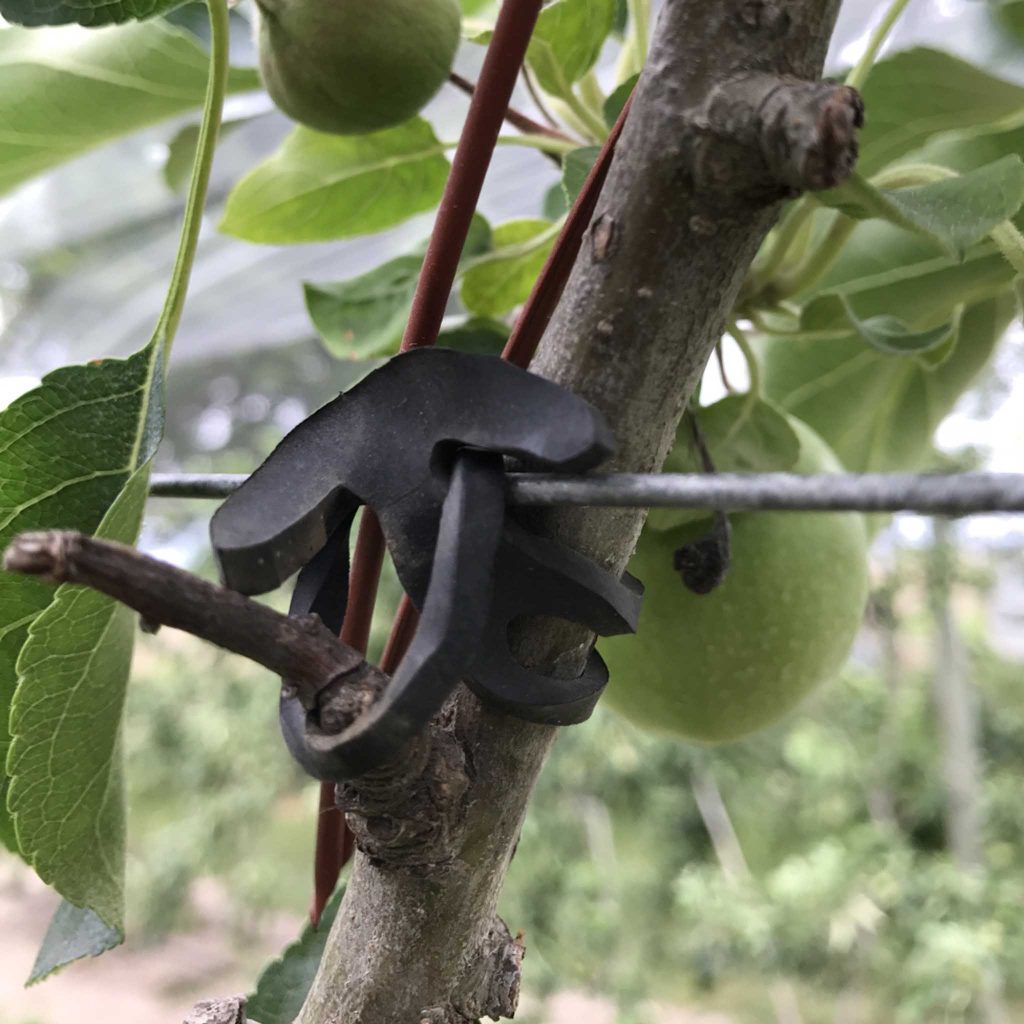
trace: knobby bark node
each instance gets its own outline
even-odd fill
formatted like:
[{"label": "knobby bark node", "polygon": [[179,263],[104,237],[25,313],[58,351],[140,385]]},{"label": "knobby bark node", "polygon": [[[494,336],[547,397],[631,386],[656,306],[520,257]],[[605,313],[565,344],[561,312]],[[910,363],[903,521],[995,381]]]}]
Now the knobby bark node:
[{"label": "knobby bark node", "polygon": [[518,1006],[522,962],[525,955],[525,947],[521,935],[513,937],[505,923],[499,918],[495,918],[489,933],[481,943],[463,972],[458,987],[458,1003],[440,1007],[431,1007],[421,1011],[421,1024],[476,1024],[483,1016],[495,1020],[513,1016]]},{"label": "knobby bark node", "polygon": [[222,999],[207,1000],[197,1003],[185,1019],[184,1024],[247,1024],[245,1013],[246,998],[241,996]]},{"label": "knobby bark node", "polygon": [[456,732],[456,708],[451,704],[437,716],[423,735],[411,744],[400,760],[338,786],[336,790],[336,805],[344,812],[359,849],[379,866],[387,865],[396,869],[441,869],[452,861],[461,846],[467,795],[471,782],[467,754]]},{"label": "knobby bark node", "polygon": [[829,82],[805,81],[786,76],[756,73],[737,75],[713,88],[701,113],[693,121],[698,140],[694,148],[693,169],[697,187],[710,193],[722,188],[732,200],[744,193],[769,202],[805,191],[827,189],[843,183],[856,163],[858,146],[856,130],[863,125],[864,107],[860,96],[853,88]]}]

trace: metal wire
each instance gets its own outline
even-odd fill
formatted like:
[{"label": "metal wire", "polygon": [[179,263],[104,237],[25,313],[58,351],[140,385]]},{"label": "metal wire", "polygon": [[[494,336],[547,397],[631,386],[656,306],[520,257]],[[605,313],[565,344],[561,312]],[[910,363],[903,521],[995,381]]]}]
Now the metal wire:
[{"label": "metal wire", "polygon": [[[565,505],[616,507],[666,507],[733,510],[834,511],[890,512],[907,511],[951,516],[1024,512],[1024,474],[982,473],[936,474],[850,474],[800,475],[779,473],[761,474],[595,474],[583,476],[565,476],[542,474],[509,474],[509,504],[546,507]],[[160,497],[219,499],[231,494],[245,479],[244,475],[216,474],[153,474],[150,494]]]}]

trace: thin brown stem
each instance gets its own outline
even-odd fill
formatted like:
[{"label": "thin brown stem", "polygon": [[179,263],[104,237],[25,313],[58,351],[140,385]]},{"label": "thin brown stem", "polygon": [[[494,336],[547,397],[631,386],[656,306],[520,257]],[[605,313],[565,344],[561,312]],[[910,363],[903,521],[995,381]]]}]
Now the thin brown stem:
[{"label": "thin brown stem", "polygon": [[551,113],[544,102],[539,90],[531,74],[525,66],[522,72],[522,76],[527,90],[534,104],[543,117],[554,127],[558,127],[558,121]]},{"label": "thin brown stem", "polygon": [[[539,122],[513,107],[508,105],[505,112],[504,119],[510,124],[524,133],[542,135],[571,143],[577,142],[553,124],[549,126]],[[476,86],[471,81],[453,71],[449,77],[449,82],[471,98],[475,94]]]},{"label": "thin brown stem", "polygon": [[[402,343],[402,351],[435,344],[482,187],[543,0],[508,0],[501,9],[456,151],[427,250]],[[348,620],[359,607],[367,636],[385,548],[383,535],[374,515],[366,510],[353,556],[348,608],[343,636],[348,636]],[[351,851],[351,844],[338,848],[334,841],[330,821],[319,830],[316,857],[316,887],[311,915],[317,920]],[[391,652],[397,662],[403,652],[399,646]]]}]

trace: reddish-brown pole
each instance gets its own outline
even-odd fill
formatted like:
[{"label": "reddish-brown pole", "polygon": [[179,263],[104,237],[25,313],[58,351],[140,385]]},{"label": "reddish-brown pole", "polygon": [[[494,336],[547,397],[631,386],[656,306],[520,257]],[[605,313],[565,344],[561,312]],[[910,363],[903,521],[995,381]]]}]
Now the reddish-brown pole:
[{"label": "reddish-brown pole", "polygon": [[[402,351],[435,344],[465,243],[502,124],[543,0],[504,0],[469,109],[429,243],[402,344]],[[367,510],[363,516],[353,555],[348,608],[342,634],[347,643],[365,652],[385,548],[384,539],[375,516]],[[339,813],[334,809],[333,786],[322,786],[315,863],[315,886],[311,918],[315,925],[336,884],[340,869],[351,854],[351,842],[345,854],[345,830]]]}]

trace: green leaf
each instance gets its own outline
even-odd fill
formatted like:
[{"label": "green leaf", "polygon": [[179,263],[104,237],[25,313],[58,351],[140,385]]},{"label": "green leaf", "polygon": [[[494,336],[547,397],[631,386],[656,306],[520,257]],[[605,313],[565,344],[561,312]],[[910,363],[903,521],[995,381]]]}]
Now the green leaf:
[{"label": "green leaf", "polygon": [[562,176],[562,186],[570,207],[576,199],[601,151],[601,146],[586,146],[572,151],[564,158]]},{"label": "green leaf", "polygon": [[[58,589],[52,604],[33,621],[17,663],[19,682],[11,712],[12,741],[6,764],[11,780],[7,800],[22,854],[42,878],[75,905],[93,910],[112,931],[124,932],[125,810],[120,729],[137,618],[128,608],[92,590],[67,584]],[[133,474],[96,531],[98,536],[130,544],[137,538],[148,490],[149,462]]]},{"label": "green leaf", "polygon": [[[201,106],[205,93],[210,55],[189,34],[159,22],[90,31],[78,27],[37,31],[14,28],[0,31],[0,194],[41,173],[110,140]],[[227,87],[234,92],[259,88],[259,77],[253,69],[231,71]]]},{"label": "green leaf", "polygon": [[544,196],[542,207],[542,216],[551,221],[559,220],[567,214],[569,207],[565,191],[561,181],[549,187]]},{"label": "green leaf", "polygon": [[629,13],[627,0],[616,0],[616,12],[613,30],[620,35],[624,34],[629,24]]},{"label": "green leaf", "polygon": [[64,900],[59,905],[51,921],[26,984],[32,985],[45,979],[68,964],[83,958],[99,956],[122,943],[125,935],[120,930],[111,928],[91,910],[79,908]]},{"label": "green leaf", "polygon": [[[718,472],[784,472],[796,465],[800,455],[800,440],[787,419],[771,403],[744,395],[735,395],[698,410],[697,417],[707,448]],[[684,418],[680,425],[676,443],[664,464],[664,471],[674,473],[703,473],[704,469],[698,453],[692,443],[690,423]],[[651,509],[646,525],[655,530],[667,530],[708,515],[706,510],[678,509]]]},{"label": "green leaf", "polygon": [[543,220],[524,219],[507,222],[494,228],[494,251],[471,262],[464,274],[460,294],[466,309],[481,316],[501,316],[526,300],[554,242],[560,226]]},{"label": "green leaf", "polygon": [[397,348],[403,333],[422,263],[421,257],[409,255],[392,260],[359,277],[334,284],[304,284],[304,291],[307,310],[326,347],[335,357],[358,360],[373,357]]},{"label": "green leaf", "polygon": [[[151,456],[161,432],[161,402],[152,400],[159,387],[158,347],[152,344],[127,360],[103,360],[89,365],[64,368],[48,375],[38,388],[21,397],[0,414],[0,549],[5,548],[15,533],[57,527],[93,533],[136,469]],[[55,599],[53,587],[37,579],[0,572],[0,766],[8,754],[7,711],[11,704],[17,681],[16,663],[34,619]],[[8,838],[14,837],[1,800],[0,825]]]},{"label": "green leaf", "polygon": [[804,303],[800,317],[800,329],[813,334],[846,330],[848,322],[838,296],[850,303],[860,318],[884,315],[896,316],[912,330],[928,329],[949,321],[957,305],[970,305],[1006,292],[1014,277],[1014,270],[989,241],[973,247],[962,262],[936,255],[931,244],[920,236],[911,234],[880,221],[869,221],[859,225],[836,265],[827,273],[817,294]]},{"label": "green leaf", "polygon": [[74,23],[93,28],[100,26],[147,19],[167,12],[183,4],[185,0],[82,0],[0,0],[0,15],[13,24],[29,26],[56,26]]},{"label": "green leaf", "polygon": [[555,0],[541,12],[528,52],[528,60],[542,88],[553,95],[564,96],[572,84],[584,76],[595,64],[606,39],[613,29],[616,15],[616,0]]},{"label": "green leaf", "polygon": [[260,976],[255,993],[249,997],[246,1008],[246,1017],[261,1024],[292,1024],[300,1011],[317,972],[329,934],[345,892],[345,886],[341,884],[326,906],[318,927],[307,924],[298,940],[286,947],[281,956],[268,964]]},{"label": "green leaf", "polygon": [[325,241],[382,231],[438,204],[449,170],[444,148],[428,123],[418,117],[394,129],[362,136],[328,135],[300,127],[291,132],[277,152],[242,179],[229,196],[220,230],[248,241],[275,244]]},{"label": "green leaf", "polygon": [[916,359],[895,359],[867,348],[860,336],[805,340],[769,336],[762,340],[763,383],[767,395],[789,413],[796,415],[820,433],[850,472],[907,471],[926,468],[934,430],[989,360],[1017,307],[1016,298],[1008,284],[1000,295],[968,308],[961,321],[958,342],[941,365],[931,368]]},{"label": "green leaf", "polygon": [[[304,288],[307,309],[328,350],[337,358],[360,360],[396,352],[404,332],[427,243],[423,242],[416,254],[404,255],[381,265],[361,276],[337,283],[305,283]],[[475,213],[460,263],[486,252],[492,245],[491,227],[482,215]]]},{"label": "green leaf", "polygon": [[491,6],[494,0],[460,0],[461,5],[464,15],[469,16],[475,15]]},{"label": "green leaf", "polygon": [[858,219],[880,218],[928,237],[951,256],[962,257],[969,247],[987,235],[992,229],[1017,213],[1024,199],[1024,162],[1016,155],[1008,155],[988,165],[958,176],[921,186],[902,189],[879,189],[857,174],[840,187],[818,195],[820,201]]},{"label": "green leaf", "polygon": [[936,133],[960,130],[972,130],[1020,116],[1024,111],[1024,88],[992,76],[980,69],[947,53],[925,48],[916,48],[901,52],[875,65],[863,91],[868,118],[860,134],[860,154],[858,166],[861,175],[870,176],[891,162],[921,147]]},{"label": "green leaf", "polygon": [[616,87],[606,100],[603,109],[603,115],[609,128],[614,127],[627,101],[633,92],[640,75],[633,75]]},{"label": "green leaf", "polygon": [[472,318],[458,326],[442,331],[437,342],[438,346],[476,354],[500,355],[510,334],[510,329],[504,322],[485,318]]},{"label": "green leaf", "polygon": [[941,350],[946,358],[954,346],[964,310],[964,306],[957,306],[953,316],[947,324],[942,324],[927,331],[911,331],[898,316],[872,316],[861,320],[847,301],[840,300],[850,325],[865,342],[873,348],[888,355],[908,355],[921,356]]}]

